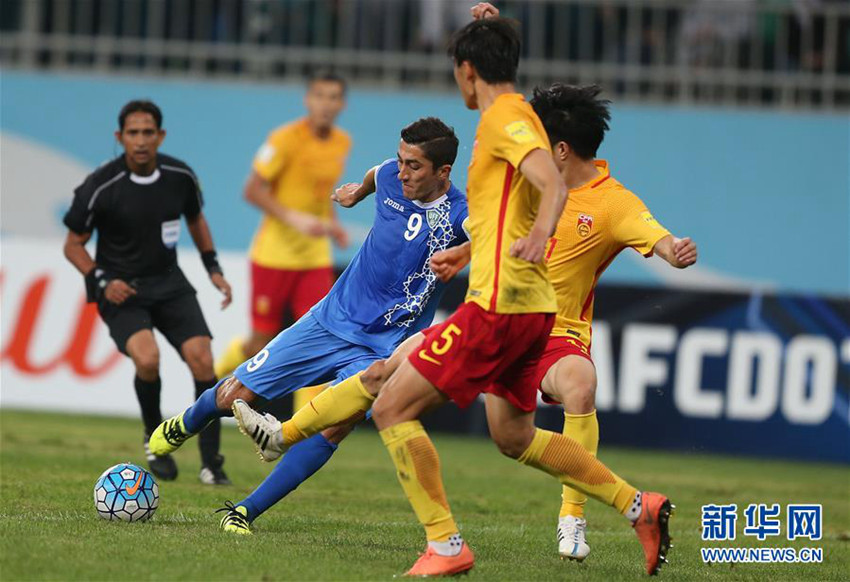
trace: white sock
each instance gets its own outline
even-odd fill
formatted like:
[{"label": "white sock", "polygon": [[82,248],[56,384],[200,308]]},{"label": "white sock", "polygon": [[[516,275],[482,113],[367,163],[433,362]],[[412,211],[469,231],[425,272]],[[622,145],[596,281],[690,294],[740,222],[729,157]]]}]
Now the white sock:
[{"label": "white sock", "polygon": [[463,545],[463,540],[460,534],[453,534],[448,540],[443,542],[429,541],[428,543],[429,547],[433,548],[436,553],[443,556],[455,556],[460,553]]},{"label": "white sock", "polygon": [[640,491],[638,491],[635,496],[631,506],[624,514],[631,522],[636,522],[641,515],[642,507],[642,495]]}]

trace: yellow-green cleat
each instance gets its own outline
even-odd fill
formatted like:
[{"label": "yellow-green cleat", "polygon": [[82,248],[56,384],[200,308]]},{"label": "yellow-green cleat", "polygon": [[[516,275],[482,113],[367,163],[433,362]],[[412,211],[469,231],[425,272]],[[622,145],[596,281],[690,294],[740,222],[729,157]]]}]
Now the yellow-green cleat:
[{"label": "yellow-green cleat", "polygon": [[184,412],[179,415],[169,418],[160,424],[153,432],[150,436],[148,444],[150,452],[155,455],[161,456],[169,454],[177,450],[186,440],[190,438],[193,434],[186,431],[183,419]]},{"label": "yellow-green cleat", "polygon": [[232,502],[226,500],[225,506],[216,512],[226,512],[220,523],[220,527],[223,531],[240,535],[253,535],[250,527],[250,523],[247,518],[247,509],[243,506],[234,506]]}]

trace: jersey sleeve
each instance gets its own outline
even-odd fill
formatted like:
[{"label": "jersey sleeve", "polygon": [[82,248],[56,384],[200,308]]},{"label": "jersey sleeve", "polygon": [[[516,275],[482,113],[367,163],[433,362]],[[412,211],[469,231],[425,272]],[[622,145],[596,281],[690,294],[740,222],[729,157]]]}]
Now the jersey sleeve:
[{"label": "jersey sleeve", "polygon": [[612,215],[613,233],[618,242],[623,246],[633,248],[646,257],[651,256],[655,245],[659,240],[670,234],[654,217],[643,202],[637,196],[627,191],[623,197],[613,209],[614,217]]},{"label": "jersey sleeve", "polygon": [[252,166],[254,171],[265,180],[270,182],[275,180],[281,172],[291,155],[294,140],[293,131],[289,128],[284,128],[271,133],[255,155]]},{"label": "jersey sleeve", "polygon": [[72,231],[78,234],[91,233],[94,228],[95,202],[94,195],[96,190],[94,178],[93,174],[86,178],[84,182],[74,190],[74,195],[71,206],[63,218],[63,223]]},{"label": "jersey sleeve", "polygon": [[460,245],[470,240],[468,224],[468,209],[464,206],[463,209],[458,213],[454,222],[453,229],[456,234],[456,238],[452,245]]},{"label": "jersey sleeve", "polygon": [[[375,186],[375,192],[377,193],[381,190],[381,186],[390,176],[386,168],[391,164],[397,162],[393,157],[382,162],[374,167],[375,172],[374,176]],[[381,204],[380,196],[375,196],[375,203],[376,207]],[[394,181],[396,176],[391,176]]]},{"label": "jersey sleeve", "polygon": [[201,186],[199,181],[193,170],[186,165],[187,175],[187,191],[184,203],[183,214],[188,218],[194,218],[201,213],[203,206],[203,196]]},{"label": "jersey sleeve", "polygon": [[531,151],[537,149],[549,150],[547,138],[540,133],[534,119],[524,110],[511,108],[492,117],[486,121],[484,138],[493,156],[505,160],[517,169],[523,160]]},{"label": "jersey sleeve", "polygon": [[374,177],[377,188],[379,178],[382,170],[387,166],[392,163],[396,162],[396,160],[392,158],[385,160],[376,166],[374,167],[375,171],[375,175]]}]

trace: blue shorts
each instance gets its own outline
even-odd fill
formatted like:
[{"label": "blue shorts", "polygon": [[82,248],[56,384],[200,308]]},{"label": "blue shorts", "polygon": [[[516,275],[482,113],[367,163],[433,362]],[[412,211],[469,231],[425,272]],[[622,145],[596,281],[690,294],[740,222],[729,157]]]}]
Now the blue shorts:
[{"label": "blue shorts", "polygon": [[317,322],[309,311],[292,326],[279,334],[252,358],[242,363],[234,372],[234,376],[250,390],[268,400],[280,398],[302,387],[318,385],[330,382],[336,383],[365,369],[372,363],[384,358],[370,348],[352,343],[335,336]]}]

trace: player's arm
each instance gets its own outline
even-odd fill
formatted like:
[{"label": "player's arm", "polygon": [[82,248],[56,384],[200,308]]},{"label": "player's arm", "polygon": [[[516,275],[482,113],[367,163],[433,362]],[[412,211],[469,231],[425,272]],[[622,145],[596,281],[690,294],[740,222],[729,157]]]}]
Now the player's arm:
[{"label": "player's arm", "polygon": [[335,207],[331,206],[331,215],[332,215],[330,227],[330,234],[338,248],[343,249],[349,247],[349,238],[347,232],[338,218]]},{"label": "player's arm", "polygon": [[78,233],[69,230],[67,234],[63,249],[64,255],[68,260],[81,274],[85,276],[95,268],[95,263],[85,247],[85,246],[92,236],[90,232]]},{"label": "player's arm", "polygon": [[698,256],[696,243],[687,237],[681,239],[668,235],[657,241],[653,248],[653,252],[660,256],[672,266],[676,268],[682,269],[692,265],[697,261]]},{"label": "player's arm", "polygon": [[440,281],[447,282],[457,275],[471,260],[471,243],[468,241],[463,244],[440,251],[435,252],[432,256],[430,262],[430,267]]},{"label": "player's arm", "polygon": [[202,260],[213,284],[224,296],[221,306],[223,310],[232,302],[232,293],[231,286],[223,276],[223,272],[218,262],[210,229],[203,212],[199,212],[191,217],[187,216],[186,220],[188,228],[194,243],[201,255]]},{"label": "player's arm", "polygon": [[341,186],[331,195],[331,199],[346,208],[351,208],[371,194],[376,191],[376,185],[375,176],[378,167],[377,166],[370,169],[365,175],[361,183],[346,183]]},{"label": "player's arm", "polygon": [[537,148],[528,153],[519,165],[519,170],[534,187],[541,192],[541,198],[534,224],[528,235],[515,241],[511,247],[510,255],[534,263],[539,263],[543,261],[547,242],[554,232],[567,200],[568,191],[549,153],[543,149]]},{"label": "player's arm", "polygon": [[252,171],[245,185],[243,193],[245,199],[265,213],[309,236],[321,237],[329,234],[330,226],[327,222],[315,216],[288,208],[278,202],[272,194],[272,184],[255,171]]},{"label": "player's arm", "polygon": [[85,278],[88,300],[95,301],[102,295],[109,301],[115,304],[121,304],[129,297],[136,294],[136,290],[124,281],[110,276],[107,272],[99,268],[85,247],[91,236],[90,232],[79,233],[69,230],[63,248],[64,255],[69,261]]}]

